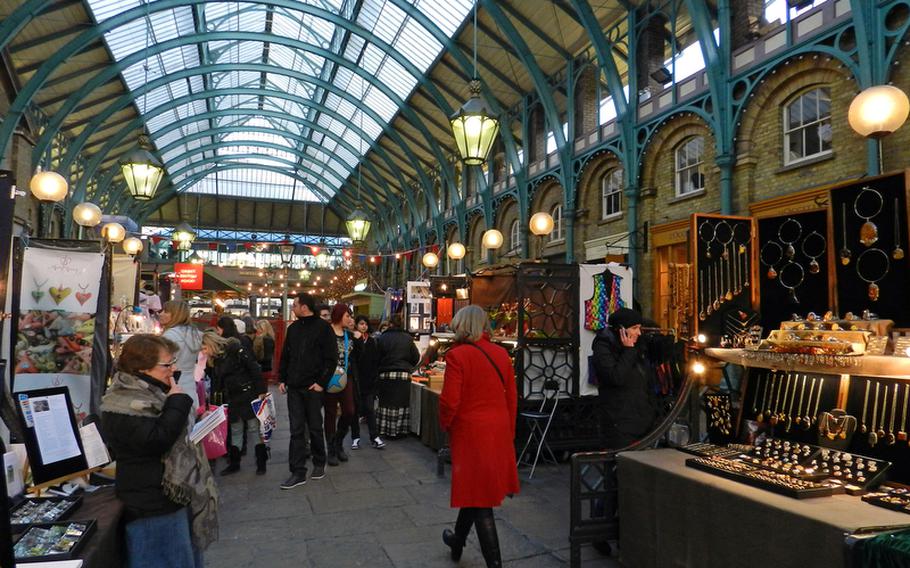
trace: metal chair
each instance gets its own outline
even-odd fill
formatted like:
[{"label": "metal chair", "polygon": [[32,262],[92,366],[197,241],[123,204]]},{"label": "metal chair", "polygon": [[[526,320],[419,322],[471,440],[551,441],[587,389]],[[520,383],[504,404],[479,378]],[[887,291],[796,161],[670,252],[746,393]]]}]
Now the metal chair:
[{"label": "metal chair", "polygon": [[[543,385],[541,404],[537,410],[524,410],[519,412],[519,417],[525,420],[529,431],[528,438],[518,458],[519,465],[530,465],[531,469],[528,479],[532,479],[535,470],[542,453],[545,459],[557,464],[555,455],[549,446],[546,440],[549,431],[559,403],[559,382],[551,379],[545,381]],[[533,462],[530,459],[529,447],[534,454]],[[527,453],[529,461],[524,461]]]}]

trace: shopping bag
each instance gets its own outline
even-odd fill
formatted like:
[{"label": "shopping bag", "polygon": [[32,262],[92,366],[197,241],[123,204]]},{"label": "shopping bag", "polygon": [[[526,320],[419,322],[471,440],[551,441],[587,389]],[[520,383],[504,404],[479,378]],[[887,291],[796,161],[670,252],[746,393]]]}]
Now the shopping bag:
[{"label": "shopping bag", "polygon": [[[218,424],[207,434],[201,440],[207,459],[211,460],[216,459],[227,454],[228,421],[225,419]],[[226,413],[226,409],[222,406],[209,405],[208,410],[212,412]]]},{"label": "shopping bag", "polygon": [[273,432],[277,427],[277,414],[272,394],[268,393],[262,400],[258,398],[251,401],[253,411],[260,423],[260,433],[264,443],[269,442]]}]

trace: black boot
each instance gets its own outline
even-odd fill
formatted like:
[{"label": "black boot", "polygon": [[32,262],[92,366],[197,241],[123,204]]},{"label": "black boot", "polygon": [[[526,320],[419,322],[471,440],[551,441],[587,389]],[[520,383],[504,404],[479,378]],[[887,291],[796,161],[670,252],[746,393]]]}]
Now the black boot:
[{"label": "black boot", "polygon": [[335,448],[337,457],[340,462],[346,462],[349,460],[349,456],[345,453],[344,449],[343,442],[344,437],[336,434],[335,439]]},{"label": "black boot", "polygon": [[228,466],[221,470],[220,475],[224,476],[238,472],[240,468],[240,457],[241,459],[240,449],[235,446],[230,446],[228,456],[229,463]]},{"label": "black boot", "polygon": [[334,439],[331,439],[327,445],[327,452],[326,461],[327,465],[334,467],[339,465],[339,459],[338,459],[336,447],[334,443]]},{"label": "black boot", "polygon": [[456,562],[460,561],[467,537],[474,520],[475,508],[461,508],[455,524],[455,532],[445,528],[442,536],[444,543],[449,546],[451,550],[450,555],[452,560]]},{"label": "black boot", "polygon": [[257,464],[256,475],[262,475],[266,473],[266,465],[270,452],[268,447],[264,444],[257,444],[255,447],[256,464]]},{"label": "black boot", "polygon": [[475,528],[482,553],[486,562],[487,568],[501,568],[502,565],[501,556],[493,512],[491,508],[479,509],[475,518]]},{"label": "black boot", "polygon": [[442,536],[443,542],[451,548],[450,556],[453,561],[458,562],[462,555],[464,545],[464,541],[458,539],[453,531],[449,529],[444,529]]}]

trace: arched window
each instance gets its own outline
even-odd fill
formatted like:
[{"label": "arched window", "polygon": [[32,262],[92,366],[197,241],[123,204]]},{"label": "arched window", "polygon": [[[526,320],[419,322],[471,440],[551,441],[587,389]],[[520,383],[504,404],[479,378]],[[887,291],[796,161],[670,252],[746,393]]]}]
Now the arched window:
[{"label": "arched window", "polygon": [[512,221],[509,232],[510,238],[508,252],[512,254],[519,254],[521,249],[521,238],[519,221],[517,219]]},{"label": "arched window", "polygon": [[563,208],[562,204],[557,204],[552,208],[550,213],[554,222],[554,227],[549,236],[549,242],[555,242],[565,240],[565,229],[563,225]]},{"label": "arched window", "polygon": [[602,180],[602,219],[607,219],[618,215],[622,212],[621,207],[622,186],[624,173],[622,168],[616,168],[606,173]]},{"label": "arched window", "polygon": [[687,195],[704,189],[705,177],[703,171],[704,147],[704,138],[700,136],[695,136],[687,139],[678,146],[675,152],[675,169],[676,191],[677,196]]},{"label": "arched window", "polygon": [[831,153],[831,142],[832,138],[830,92],[828,88],[821,87],[804,92],[784,107],[784,164],[787,165]]}]

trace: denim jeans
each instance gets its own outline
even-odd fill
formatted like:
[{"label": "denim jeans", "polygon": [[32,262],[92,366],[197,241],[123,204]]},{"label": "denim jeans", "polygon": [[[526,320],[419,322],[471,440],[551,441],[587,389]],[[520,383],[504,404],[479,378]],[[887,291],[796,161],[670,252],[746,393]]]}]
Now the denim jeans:
[{"label": "denim jeans", "polygon": [[171,568],[203,568],[203,553],[192,546],[191,539],[188,510],[183,508],[174,513],[137,519],[126,524],[127,564],[128,568],[157,568],[165,565]]},{"label": "denim jeans", "polygon": [[[289,468],[292,473],[306,475],[308,456],[312,456],[313,466],[324,466],[326,462],[326,446],[323,427],[323,393],[303,388],[287,388],[288,415],[290,425]],[[309,445],[306,441],[309,436]]]}]

